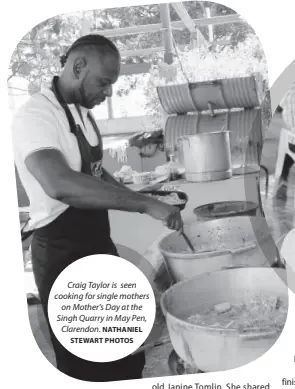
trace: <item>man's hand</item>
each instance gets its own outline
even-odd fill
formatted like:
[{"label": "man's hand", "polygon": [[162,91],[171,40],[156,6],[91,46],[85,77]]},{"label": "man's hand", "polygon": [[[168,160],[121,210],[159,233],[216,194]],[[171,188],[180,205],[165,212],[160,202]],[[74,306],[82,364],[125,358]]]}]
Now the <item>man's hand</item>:
[{"label": "man's hand", "polygon": [[170,229],[182,232],[183,226],[183,222],[179,208],[173,206],[154,199],[148,199],[146,205],[146,214],[152,217],[157,220],[161,220],[166,226]]}]

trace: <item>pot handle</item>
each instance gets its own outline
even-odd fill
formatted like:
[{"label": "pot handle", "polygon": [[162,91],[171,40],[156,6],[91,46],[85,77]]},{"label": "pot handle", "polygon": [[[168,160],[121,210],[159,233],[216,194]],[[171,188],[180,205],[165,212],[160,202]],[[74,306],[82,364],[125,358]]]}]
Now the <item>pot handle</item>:
[{"label": "pot handle", "polygon": [[260,333],[256,333],[252,332],[247,334],[240,334],[240,339],[243,341],[250,341],[254,340],[263,339],[269,338],[274,336],[277,335],[277,331],[271,331],[273,332]]},{"label": "pot handle", "polygon": [[212,257],[229,254],[232,255],[234,255],[242,253],[248,251],[248,250],[256,248],[257,246],[256,244],[252,244],[252,245],[245,246],[242,248],[232,250],[228,249],[221,250],[217,251],[211,251],[205,252],[207,251],[201,252],[196,252],[196,254],[201,254],[203,255],[207,253],[211,257]]},{"label": "pot handle", "polygon": [[245,265],[234,265],[230,266],[222,267],[221,270],[225,270],[236,269],[243,268],[247,268],[247,266]]},{"label": "pot handle", "polygon": [[248,250],[256,248],[257,246],[256,244],[252,244],[254,245],[245,246],[242,248],[233,250],[227,249],[216,251],[197,251],[193,254],[195,255],[199,255],[201,256],[208,255],[210,258],[213,257],[225,255],[233,255],[242,253],[248,251]]},{"label": "pot handle", "polygon": [[214,251],[195,251],[197,252],[193,253],[194,257],[199,256],[197,255],[204,257],[204,255],[209,255],[207,256],[211,258],[214,257],[226,255],[232,255],[232,252],[230,250],[224,249],[226,250]]},{"label": "pot handle", "polygon": [[257,244],[253,243],[255,244],[248,245],[238,249],[232,250],[230,250],[231,254],[233,254],[233,255],[242,253],[248,251],[248,250],[257,248]]}]

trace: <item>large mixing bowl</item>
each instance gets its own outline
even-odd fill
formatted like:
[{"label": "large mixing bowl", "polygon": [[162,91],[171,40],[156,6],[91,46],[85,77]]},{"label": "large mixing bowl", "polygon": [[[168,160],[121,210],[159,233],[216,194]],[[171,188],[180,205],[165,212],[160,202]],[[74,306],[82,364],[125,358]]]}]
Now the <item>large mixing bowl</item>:
[{"label": "large mixing bowl", "polygon": [[236,266],[265,267],[271,266],[276,262],[278,253],[277,248],[270,233],[266,220],[262,217],[254,217],[242,216],[240,217],[226,218],[202,222],[195,222],[189,225],[184,225],[184,230],[186,234],[191,240],[195,249],[195,253],[190,252],[185,240],[180,236],[178,232],[174,232],[163,238],[159,244],[159,249],[164,259],[167,270],[173,282],[178,282],[206,272],[216,271]]},{"label": "large mixing bowl", "polygon": [[242,333],[232,329],[221,329],[188,323],[187,318],[215,305],[225,302],[233,304],[243,303],[259,296],[273,296],[288,304],[288,291],[286,270],[282,269],[262,268],[245,268],[218,271],[201,275],[174,285],[163,294],[161,301],[161,306],[165,316],[172,345],[178,356],[189,364],[196,366],[203,372],[223,371],[243,366],[259,358],[275,344],[280,335],[281,331],[266,331]]}]

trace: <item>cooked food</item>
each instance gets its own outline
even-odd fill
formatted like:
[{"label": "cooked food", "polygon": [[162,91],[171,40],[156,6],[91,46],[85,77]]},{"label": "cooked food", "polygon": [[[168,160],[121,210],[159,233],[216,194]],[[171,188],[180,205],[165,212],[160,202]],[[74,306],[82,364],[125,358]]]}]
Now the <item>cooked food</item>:
[{"label": "cooked food", "polygon": [[114,173],[114,177],[119,180],[121,179],[121,180],[125,182],[130,181],[132,181],[132,175],[137,172],[133,171],[131,167],[129,166],[124,165],[120,170],[121,171],[117,171]]},{"label": "cooked food", "polygon": [[286,303],[278,297],[259,296],[247,301],[241,303],[233,304],[226,302],[218,304],[208,309],[191,316],[186,319],[189,323],[216,328],[229,329],[237,330],[241,332],[248,331],[279,331],[284,327],[287,317],[288,308]]},{"label": "cooked food", "polygon": [[172,193],[170,194],[164,195],[150,194],[150,196],[152,196],[160,201],[164,202],[171,205],[180,205],[185,203],[185,200],[178,198],[180,197],[176,194],[178,193]]}]

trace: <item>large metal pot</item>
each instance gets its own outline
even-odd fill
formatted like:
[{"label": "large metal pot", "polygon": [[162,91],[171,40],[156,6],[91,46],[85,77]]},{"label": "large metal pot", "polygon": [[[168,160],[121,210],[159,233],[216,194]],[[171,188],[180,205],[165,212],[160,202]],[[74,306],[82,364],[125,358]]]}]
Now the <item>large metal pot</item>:
[{"label": "large metal pot", "polygon": [[271,331],[240,333],[235,330],[215,328],[191,324],[186,321],[188,317],[202,311],[207,308],[211,309],[214,305],[224,302],[228,302],[232,304],[244,302],[261,295],[278,297],[288,305],[288,292],[286,271],[282,269],[260,268],[247,268],[243,269],[233,269],[204,274],[174,285],[162,295],[161,306],[165,316],[172,345],[178,356],[189,364],[196,366],[203,372],[211,372],[228,370],[243,366],[259,358],[275,344],[281,332]]},{"label": "large metal pot", "polygon": [[178,282],[206,272],[221,270],[227,268],[241,266],[259,267],[264,266],[271,266],[276,261],[277,255],[277,249],[271,235],[265,218],[261,217],[254,217],[243,216],[239,217],[226,218],[202,222],[197,222],[184,226],[184,230],[186,234],[193,242],[196,252],[191,254],[184,239],[175,231],[162,239],[159,244],[159,249],[164,259],[168,272],[173,282]]},{"label": "large metal pot", "polygon": [[229,131],[218,131],[220,132],[215,132],[184,136],[179,139],[182,145],[182,150],[184,161],[185,173],[187,181],[196,182],[213,181],[227,179],[232,176],[232,169]]},{"label": "large metal pot", "polygon": [[[198,135],[218,132],[221,128],[225,128],[229,133],[231,154],[232,166],[236,169],[246,164],[246,166],[253,169],[259,162],[258,153],[263,144],[262,127],[262,114],[260,109],[248,109],[228,112],[216,112],[213,117],[209,114],[194,114],[170,116],[166,119],[164,134],[165,142],[165,148],[171,150],[176,150],[183,163],[181,140],[182,136]],[[214,153],[219,149],[213,148]]]}]

